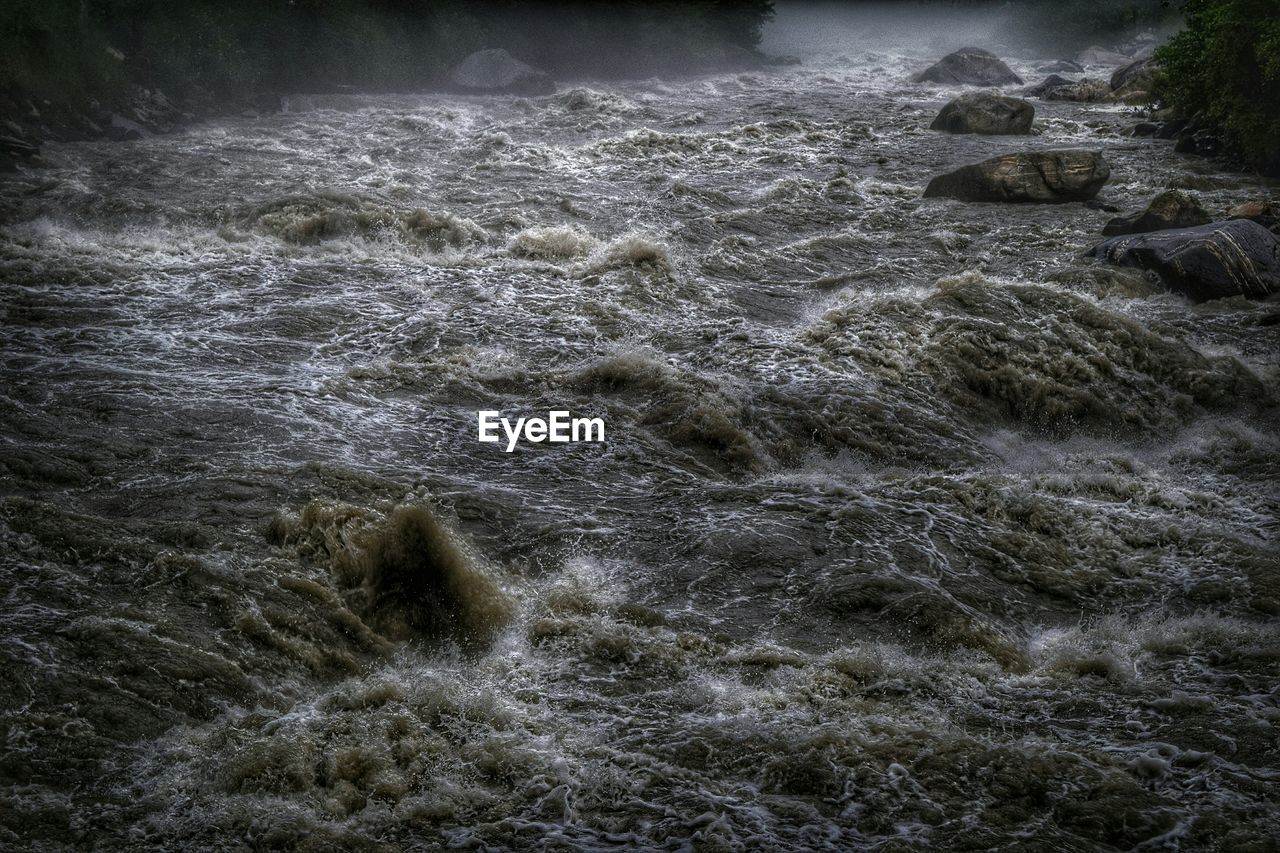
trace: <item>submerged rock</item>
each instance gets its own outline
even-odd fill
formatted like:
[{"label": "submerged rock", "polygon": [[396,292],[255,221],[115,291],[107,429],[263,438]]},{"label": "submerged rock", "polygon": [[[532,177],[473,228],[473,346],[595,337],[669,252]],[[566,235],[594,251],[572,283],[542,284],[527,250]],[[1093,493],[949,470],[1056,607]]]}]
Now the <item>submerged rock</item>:
[{"label": "submerged rock", "polygon": [[964,201],[1019,202],[1053,203],[1088,200],[1097,194],[1110,175],[1110,169],[1100,152],[1074,149],[1022,152],[1001,155],[934,178],[924,192],[924,197],[949,197]]},{"label": "submerged rock", "polygon": [[966,47],[949,54],[916,77],[916,82],[932,82],[946,84],[961,84],[987,86],[1019,84],[1023,82],[1007,65],[992,53],[978,48]]},{"label": "submerged rock", "polygon": [[451,71],[450,82],[456,87],[469,93],[536,95],[552,94],[555,90],[555,83],[549,75],[513,57],[505,49],[490,49],[472,53]]},{"label": "submerged rock", "polygon": [[1169,190],[1156,196],[1144,211],[1129,216],[1112,218],[1101,231],[1104,236],[1112,236],[1191,227],[1210,223],[1211,218],[1195,197],[1177,190]]},{"label": "submerged rock", "polygon": [[1198,302],[1233,296],[1264,298],[1280,291],[1280,239],[1258,223],[1244,218],[1195,227],[1111,238],[1095,245],[1087,254],[1114,264],[1154,271],[1169,288]]},{"label": "submerged rock", "polygon": [[941,130],[953,133],[970,133],[990,135],[1014,135],[1030,133],[1035,111],[1033,105],[1022,99],[983,92],[975,92],[961,95],[944,106],[930,126],[934,130]]}]

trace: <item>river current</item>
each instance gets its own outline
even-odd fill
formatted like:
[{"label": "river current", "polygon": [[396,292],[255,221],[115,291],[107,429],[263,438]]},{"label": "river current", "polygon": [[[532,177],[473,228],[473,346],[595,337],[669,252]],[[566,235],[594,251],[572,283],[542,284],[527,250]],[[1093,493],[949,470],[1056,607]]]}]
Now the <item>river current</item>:
[{"label": "river current", "polygon": [[[1038,102],[1033,137],[945,136],[927,125],[957,89],[909,80],[954,44],[896,47],[888,36],[828,44],[797,66],[680,80],[564,83],[554,96],[474,98],[430,94],[290,96],[282,114],[218,119],[143,141],[50,145],[46,168],[0,177],[0,560],[3,669],[0,846],[51,849],[488,849],[547,850],[1276,849],[1280,784],[1278,306],[1233,299],[1194,306],[1139,274],[1081,259],[1112,213],[1082,205],[973,205],[920,196],[930,176],[1008,150],[1073,147],[1102,150],[1113,172],[1099,200],[1130,212],[1167,187],[1191,190],[1213,214],[1274,188],[1126,132],[1137,119],[1127,106]],[[475,437],[478,409],[523,417],[562,408],[606,423],[603,444],[480,444]],[[1013,55],[1008,62],[1030,83],[1047,57]]]}]

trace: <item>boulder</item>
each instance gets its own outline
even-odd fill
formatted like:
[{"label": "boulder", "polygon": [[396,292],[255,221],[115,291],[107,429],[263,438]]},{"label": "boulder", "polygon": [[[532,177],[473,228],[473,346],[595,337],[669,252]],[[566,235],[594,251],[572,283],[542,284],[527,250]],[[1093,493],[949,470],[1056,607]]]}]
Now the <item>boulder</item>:
[{"label": "boulder", "polygon": [[1188,228],[1110,238],[1097,244],[1087,254],[1116,265],[1154,271],[1169,288],[1198,302],[1233,296],[1242,296],[1258,299],[1280,292],[1280,238],[1257,223],[1246,218]]},{"label": "boulder", "polygon": [[1131,57],[1117,52],[1107,50],[1098,46],[1091,46],[1080,53],[1076,58],[1077,62],[1085,66],[1115,66],[1127,64],[1131,61]]},{"label": "boulder", "polygon": [[949,54],[916,77],[916,82],[926,82],[988,86],[1019,84],[1023,82],[1007,65],[992,53],[978,48],[966,47]]},{"label": "boulder", "polygon": [[1198,128],[1193,126],[1179,132],[1174,148],[1174,152],[1193,154],[1205,157],[1214,157],[1221,153],[1222,149],[1221,142],[1215,130],[1209,127]]},{"label": "boulder", "polygon": [[1090,78],[1080,80],[1061,85],[1051,87],[1039,95],[1044,100],[1082,102],[1092,102],[1110,100],[1112,92],[1106,81]]},{"label": "boulder", "polygon": [[949,197],[964,201],[1019,202],[1055,203],[1088,200],[1095,196],[1109,177],[1110,169],[1100,152],[1073,149],[1023,152],[1001,155],[936,177],[929,182],[923,197]]},{"label": "boulder", "polygon": [[1102,230],[1103,236],[1113,236],[1191,227],[1208,224],[1212,219],[1195,197],[1177,190],[1168,190],[1156,196],[1144,211],[1125,217],[1117,217],[1110,220]]},{"label": "boulder", "polygon": [[1153,59],[1148,58],[1135,61],[1115,70],[1109,81],[1113,98],[1132,103],[1139,103],[1152,100],[1156,72],[1160,65]]},{"label": "boulder", "polygon": [[1117,69],[1111,76],[1109,81],[1112,90],[1118,90],[1137,81],[1145,78],[1147,81],[1146,86],[1150,89],[1150,81],[1159,66],[1153,59],[1148,58],[1134,61]]},{"label": "boulder", "polygon": [[1035,97],[1041,97],[1047,92],[1053,89],[1066,86],[1073,85],[1075,81],[1061,76],[1057,74],[1051,74],[1040,83],[1030,87],[1025,92],[1024,94]]},{"label": "boulder", "polygon": [[491,49],[474,52],[452,70],[449,81],[458,89],[467,93],[537,95],[549,94],[555,92],[555,84],[550,76],[513,57],[504,49]]},{"label": "boulder", "polygon": [[989,135],[1017,135],[1030,133],[1035,111],[1034,106],[1022,99],[984,92],[972,92],[961,95],[944,106],[930,126],[934,130],[941,130],[951,133],[969,133]]},{"label": "boulder", "polygon": [[1277,211],[1271,203],[1263,199],[1254,199],[1236,205],[1229,209],[1227,215],[1229,219],[1247,219],[1257,222],[1265,227],[1271,228],[1277,224]]},{"label": "boulder", "polygon": [[1036,71],[1040,73],[1052,74],[1059,73],[1080,73],[1085,70],[1083,66],[1070,60],[1058,60],[1060,61],[1037,67]]},{"label": "boulder", "polygon": [[1228,219],[1246,219],[1254,221],[1276,234],[1280,234],[1280,206],[1264,199],[1254,199],[1234,206],[1228,210],[1227,215]]}]

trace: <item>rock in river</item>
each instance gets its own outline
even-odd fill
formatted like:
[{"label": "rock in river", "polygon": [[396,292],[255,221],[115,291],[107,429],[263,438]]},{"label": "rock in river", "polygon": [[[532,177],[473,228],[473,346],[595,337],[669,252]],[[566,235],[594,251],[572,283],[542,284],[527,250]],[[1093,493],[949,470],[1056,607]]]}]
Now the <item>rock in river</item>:
[{"label": "rock in river", "polygon": [[1036,67],[1036,71],[1049,74],[1062,73],[1080,73],[1084,71],[1084,67],[1077,63],[1070,60],[1060,60],[1053,63]]},{"label": "rock in river", "polygon": [[1198,302],[1238,295],[1253,298],[1264,298],[1280,291],[1280,239],[1258,223],[1244,218],[1195,227],[1111,238],[1098,243],[1088,254],[1119,266],[1135,267],[1156,272],[1169,288]]},{"label": "rock in river", "polygon": [[555,92],[555,84],[549,75],[513,57],[505,49],[489,49],[472,53],[451,71],[450,80],[453,85],[464,92],[484,94],[504,94],[537,95],[549,94]]},{"label": "rock in river", "polygon": [[1191,227],[1208,224],[1211,218],[1195,197],[1177,190],[1168,190],[1156,196],[1144,211],[1129,216],[1112,218],[1101,231],[1104,236],[1113,236]]},{"label": "rock in river", "polygon": [[950,102],[943,108],[930,126],[933,130],[942,130],[952,133],[970,133],[990,135],[1016,135],[1029,133],[1035,112],[1034,106],[1022,99],[984,92],[973,92],[961,95]]},{"label": "rock in river", "polygon": [[1057,74],[1051,74],[1040,83],[1030,87],[1025,90],[1025,94],[1034,97],[1043,97],[1047,92],[1062,87],[1074,85],[1075,81],[1061,76]]},{"label": "rock in river", "polygon": [[1091,46],[1080,53],[1076,58],[1076,62],[1085,66],[1103,66],[1107,65],[1116,66],[1131,62],[1131,57],[1099,46]]},{"label": "rock in river", "polygon": [[1155,83],[1155,73],[1159,68],[1159,64],[1152,57],[1135,61],[1116,70],[1111,77],[1109,82],[1113,98],[1132,103],[1141,103],[1152,99],[1152,93]]},{"label": "rock in river", "polygon": [[935,177],[926,188],[923,197],[952,197],[963,201],[1020,202],[1052,203],[1089,200],[1094,197],[1109,178],[1110,169],[1100,152],[1074,149],[1020,152],[1002,155]]},{"label": "rock in river", "polygon": [[1006,64],[993,54],[983,49],[967,47],[951,53],[917,76],[916,82],[927,82],[989,86],[1019,84],[1023,82]]},{"label": "rock in river", "polygon": [[1109,100],[1111,96],[1111,89],[1105,81],[1092,78],[1085,78],[1075,81],[1069,81],[1054,75],[1030,92],[1045,100],[1056,101],[1091,102]]}]

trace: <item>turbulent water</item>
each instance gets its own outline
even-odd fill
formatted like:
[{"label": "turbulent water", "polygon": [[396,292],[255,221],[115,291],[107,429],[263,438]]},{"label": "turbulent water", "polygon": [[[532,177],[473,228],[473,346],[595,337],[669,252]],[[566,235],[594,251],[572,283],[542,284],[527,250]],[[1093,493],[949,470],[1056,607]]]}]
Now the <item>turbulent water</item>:
[{"label": "turbulent water", "polygon": [[[1103,150],[1113,172],[1101,199],[1129,211],[1168,186],[1193,190],[1214,214],[1268,188],[1124,131],[1136,120],[1124,107],[1037,102],[1036,137],[949,137],[926,129],[953,89],[908,81],[954,43],[900,48],[866,33],[806,56],[805,66],[689,80],[569,84],[550,97],[293,96],[284,114],[216,120],[164,138],[51,146],[48,167],[5,177],[0,188],[3,666],[0,846],[16,848],[489,849],[1277,849],[1280,752],[1278,305],[1229,300],[1194,307],[1144,277],[1080,259],[1111,213],[1079,205],[979,205],[920,198],[933,174],[1010,149],[1080,146]],[[541,416],[554,407],[606,422],[603,444],[478,444],[476,410]],[[1010,59],[1030,81],[1041,56]]]}]

